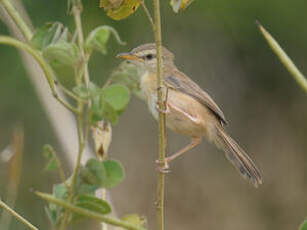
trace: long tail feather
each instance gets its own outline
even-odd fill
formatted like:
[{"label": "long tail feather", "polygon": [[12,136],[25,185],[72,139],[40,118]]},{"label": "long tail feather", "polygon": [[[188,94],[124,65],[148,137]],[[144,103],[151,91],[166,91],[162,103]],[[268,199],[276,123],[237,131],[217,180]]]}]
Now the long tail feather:
[{"label": "long tail feather", "polygon": [[256,166],[247,154],[231,137],[226,134],[222,127],[218,127],[217,130],[217,137],[216,142],[217,146],[223,149],[227,158],[235,167],[245,179],[249,181],[256,187],[258,187],[258,185],[262,184],[262,180],[261,175],[259,171]]}]

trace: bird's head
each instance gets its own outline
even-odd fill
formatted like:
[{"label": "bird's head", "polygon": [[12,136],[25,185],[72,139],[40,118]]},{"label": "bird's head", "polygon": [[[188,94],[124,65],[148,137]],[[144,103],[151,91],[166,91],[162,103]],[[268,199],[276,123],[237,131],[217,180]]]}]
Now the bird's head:
[{"label": "bird's head", "polygon": [[[142,45],[141,45],[135,48],[129,52],[119,54],[115,57],[128,60],[135,64],[137,66],[145,69],[151,72],[156,72],[157,66],[157,58],[156,45],[154,43],[150,43]],[[174,56],[170,51],[163,47],[162,50],[163,67],[168,66],[173,66],[174,64]]]}]

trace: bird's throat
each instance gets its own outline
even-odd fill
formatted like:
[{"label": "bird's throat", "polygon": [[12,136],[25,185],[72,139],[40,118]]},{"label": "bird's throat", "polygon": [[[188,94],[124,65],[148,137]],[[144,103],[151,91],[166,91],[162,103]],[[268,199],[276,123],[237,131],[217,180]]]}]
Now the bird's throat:
[{"label": "bird's throat", "polygon": [[143,95],[148,99],[150,97],[154,94],[156,94],[157,84],[157,78],[155,73],[153,73],[146,71],[141,77],[140,86],[142,90]]}]

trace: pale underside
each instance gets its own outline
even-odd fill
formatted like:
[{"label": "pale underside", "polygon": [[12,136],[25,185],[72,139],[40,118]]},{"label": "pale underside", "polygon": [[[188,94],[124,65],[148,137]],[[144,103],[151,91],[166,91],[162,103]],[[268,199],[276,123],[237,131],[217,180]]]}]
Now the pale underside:
[{"label": "pale underside", "polygon": [[[262,183],[260,172],[244,150],[229,136],[224,132],[223,125],[227,123],[223,113],[209,95],[182,73],[177,70],[175,79],[172,75],[168,73],[163,77],[168,89],[163,91],[164,99],[167,99],[167,107],[165,111],[167,127],[176,132],[184,135],[192,137],[192,143],[183,149],[174,154],[174,158],[181,155],[188,150],[200,143],[201,137],[206,136],[208,140],[214,143],[225,152],[226,157],[231,162],[244,178],[251,182],[256,187]],[[146,98],[149,109],[155,118],[158,119],[156,83],[156,79],[155,74],[147,74],[142,75],[141,82],[141,87],[145,98]]]}]

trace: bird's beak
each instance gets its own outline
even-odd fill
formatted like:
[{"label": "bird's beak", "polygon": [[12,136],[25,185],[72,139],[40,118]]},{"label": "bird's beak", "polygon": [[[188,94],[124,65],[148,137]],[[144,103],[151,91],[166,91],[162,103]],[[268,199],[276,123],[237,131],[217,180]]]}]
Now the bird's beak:
[{"label": "bird's beak", "polygon": [[127,53],[121,53],[116,56],[116,58],[127,59],[125,60],[139,61],[143,61],[143,59],[139,57],[138,57],[133,54],[129,52],[125,52]]}]

